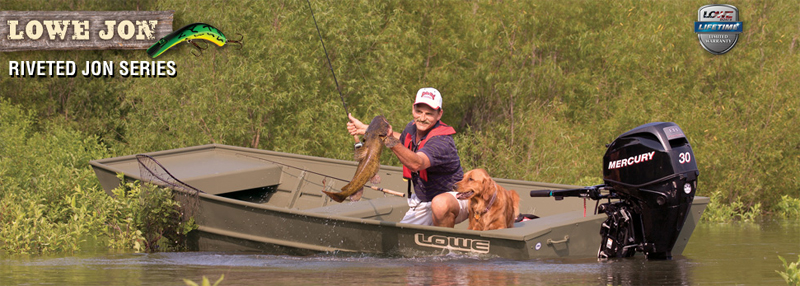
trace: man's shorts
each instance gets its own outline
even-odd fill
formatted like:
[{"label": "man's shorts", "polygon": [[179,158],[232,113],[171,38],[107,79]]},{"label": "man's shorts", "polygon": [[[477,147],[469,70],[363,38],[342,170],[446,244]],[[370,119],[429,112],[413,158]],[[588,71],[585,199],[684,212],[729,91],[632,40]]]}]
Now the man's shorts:
[{"label": "man's shorts", "polygon": [[[423,225],[433,225],[431,202],[421,202],[415,194],[413,194],[408,200],[409,209],[400,223],[405,223]],[[465,221],[468,217],[468,204],[469,200],[458,200],[457,197],[458,192],[447,192],[440,195],[448,194],[456,198],[460,207],[459,213],[455,220],[455,224]]]}]

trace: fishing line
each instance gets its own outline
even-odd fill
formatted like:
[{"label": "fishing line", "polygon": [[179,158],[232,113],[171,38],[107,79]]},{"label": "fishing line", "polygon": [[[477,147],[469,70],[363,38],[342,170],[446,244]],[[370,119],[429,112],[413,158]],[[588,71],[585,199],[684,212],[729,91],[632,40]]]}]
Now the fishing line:
[{"label": "fishing line", "polygon": [[[307,2],[311,12],[312,18],[314,21],[316,29],[324,50],[328,64],[334,79],[337,90],[340,96],[341,101],[349,121],[349,112],[345,101],[342,94],[341,89],[339,85],[328,54],[319,28],[313,12],[313,8],[310,3],[310,0],[307,0]],[[363,143],[359,140],[358,135],[353,135],[355,143],[354,148],[357,149],[363,146]]]},{"label": "fishing line", "polygon": [[[319,28],[313,12],[313,9],[310,3],[310,0],[307,0],[316,29],[326,56],[327,61],[330,70],[332,74],[341,100],[347,116],[349,113],[339,85],[328,54]],[[349,122],[349,117],[348,120]]]}]

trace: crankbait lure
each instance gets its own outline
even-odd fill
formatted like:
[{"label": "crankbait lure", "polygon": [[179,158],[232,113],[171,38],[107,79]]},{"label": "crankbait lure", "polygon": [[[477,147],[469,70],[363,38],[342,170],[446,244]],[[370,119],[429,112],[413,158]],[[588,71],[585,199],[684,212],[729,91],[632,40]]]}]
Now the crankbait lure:
[{"label": "crankbait lure", "polygon": [[221,47],[227,44],[232,43],[239,44],[241,49],[242,44],[241,39],[237,40],[233,40],[227,39],[223,33],[216,28],[208,24],[202,23],[193,23],[179,29],[162,38],[146,50],[147,54],[154,58],[155,58],[174,46],[183,42],[188,42],[194,45],[200,52],[207,48],[202,48],[196,43],[193,41],[200,39],[209,41]]}]

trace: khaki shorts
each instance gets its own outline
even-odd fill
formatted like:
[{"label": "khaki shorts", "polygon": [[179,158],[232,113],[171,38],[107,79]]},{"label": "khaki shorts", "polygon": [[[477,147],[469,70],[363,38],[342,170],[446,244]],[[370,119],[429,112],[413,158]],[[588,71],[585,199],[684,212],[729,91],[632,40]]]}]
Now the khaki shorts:
[{"label": "khaki shorts", "polygon": [[[415,194],[413,194],[408,200],[409,209],[400,223],[405,223],[423,225],[433,225],[431,202],[421,202]],[[452,195],[459,202],[460,210],[458,216],[456,217],[455,224],[465,221],[468,217],[468,204],[469,200],[458,200],[457,197],[457,192],[447,192],[446,194]]]}]

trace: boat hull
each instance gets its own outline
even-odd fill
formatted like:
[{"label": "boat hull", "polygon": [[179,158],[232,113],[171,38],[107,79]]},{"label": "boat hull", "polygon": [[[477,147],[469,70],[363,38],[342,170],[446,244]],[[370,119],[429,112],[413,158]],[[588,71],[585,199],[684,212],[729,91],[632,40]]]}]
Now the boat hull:
[{"label": "boat hull", "polygon": [[[355,162],[214,144],[206,145],[149,153],[183,181],[207,192],[199,194],[199,206],[194,216],[199,228],[189,235],[189,248],[201,251],[251,251],[301,255],[320,252],[346,252],[406,256],[435,255],[452,252],[459,252],[521,260],[558,257],[585,258],[596,257],[601,238],[599,232],[606,215],[593,213],[595,201],[572,198],[557,201],[551,198],[532,198],[524,195],[535,189],[566,189],[574,186],[502,179],[495,180],[507,189],[517,191],[521,196],[520,211],[535,214],[541,218],[518,223],[509,229],[485,231],[466,230],[467,222],[448,228],[398,223],[408,209],[406,199],[366,189],[362,201],[337,203],[322,195],[321,190],[335,187],[335,178],[350,178],[357,167]],[[115,173],[123,173],[130,179],[141,180],[133,155],[90,162],[107,193],[120,184]],[[681,255],[709,199],[697,196],[672,254]],[[405,191],[406,183],[402,181],[402,169],[391,166],[381,166],[382,188]]]}]

